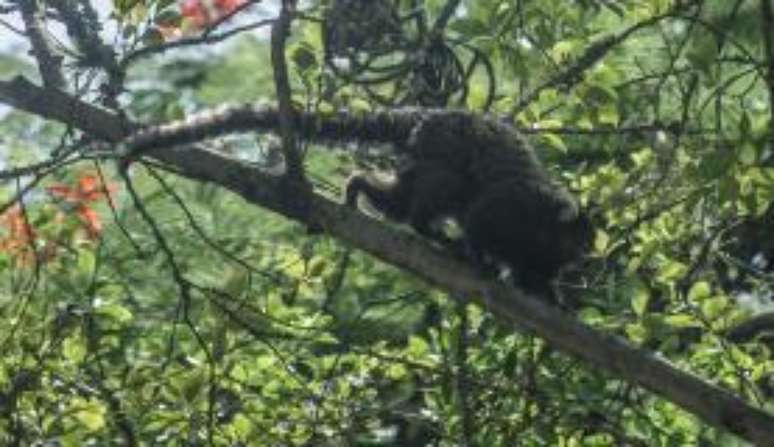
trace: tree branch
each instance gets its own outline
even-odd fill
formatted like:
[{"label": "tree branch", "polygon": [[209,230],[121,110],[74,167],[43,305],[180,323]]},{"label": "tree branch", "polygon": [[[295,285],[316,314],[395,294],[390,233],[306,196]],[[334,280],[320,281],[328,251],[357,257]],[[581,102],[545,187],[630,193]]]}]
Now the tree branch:
[{"label": "tree branch", "polygon": [[40,9],[39,0],[21,0],[19,3],[22,19],[31,45],[33,50],[33,54],[37,62],[40,75],[44,85],[50,88],[55,89],[64,90],[66,86],[65,80],[62,74],[62,56],[58,54],[54,51],[52,43],[47,34],[43,19],[45,11]]},{"label": "tree branch", "polygon": [[[315,194],[308,193],[309,212],[301,216],[284,195],[287,191],[281,178],[270,176],[253,167],[198,146],[191,146],[183,150],[160,150],[149,152],[149,156],[179,168],[182,175],[192,179],[216,183],[238,194],[249,202],[296,220],[310,219],[305,222],[317,224],[329,234],[382,260],[400,267],[433,285],[451,292],[452,296],[474,297],[498,319],[511,327],[536,333],[554,346],[628,381],[635,383],[675,403],[713,426],[727,430],[757,445],[770,445],[774,435],[774,416],[752,406],[734,394],[702,380],[694,375],[680,370],[652,353],[629,346],[619,338],[601,334],[560,311],[503,283],[483,280],[468,266],[450,257],[448,253],[433,246],[416,235],[392,229],[376,220]],[[40,115],[65,120],[68,124],[87,132],[95,130],[94,119],[104,124],[95,135],[99,139],[116,142],[129,136],[122,128],[119,116],[84,103],[75,98],[57,98],[84,114],[61,114],[61,108],[54,103],[53,110],[46,110],[49,104],[35,99],[46,91],[26,83],[25,90],[14,91],[0,83],[0,100]],[[24,85],[24,81],[18,79],[7,84]],[[333,123],[342,124],[343,120],[335,121],[341,115],[333,115]],[[324,119],[318,125],[331,127]]]},{"label": "tree branch", "polygon": [[766,70],[765,80],[768,91],[770,112],[769,125],[769,149],[774,148],[774,28],[774,12],[770,0],[761,0],[761,16],[762,34],[765,52]]},{"label": "tree branch", "polygon": [[49,119],[65,123],[77,123],[76,127],[91,137],[106,141],[117,142],[127,133],[140,126],[124,125],[115,115],[102,108],[80,100],[60,90],[37,87],[24,78],[20,76],[8,81],[0,81],[0,101],[12,107]]},{"label": "tree branch", "polygon": [[76,47],[82,54],[81,63],[85,63],[89,66],[101,67],[107,73],[114,71],[117,67],[112,46],[105,44],[99,34],[101,27],[96,11],[89,1],[83,0],[59,0],[50,3],[59,15],[60,22],[64,25],[68,35]]}]

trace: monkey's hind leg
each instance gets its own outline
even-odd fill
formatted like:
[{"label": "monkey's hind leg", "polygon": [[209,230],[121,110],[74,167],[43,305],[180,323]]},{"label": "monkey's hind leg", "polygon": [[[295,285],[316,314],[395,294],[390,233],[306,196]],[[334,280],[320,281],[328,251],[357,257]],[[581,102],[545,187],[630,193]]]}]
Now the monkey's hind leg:
[{"label": "monkey's hind leg", "polygon": [[435,164],[419,164],[416,169],[413,190],[413,199],[411,203],[409,214],[409,222],[416,231],[423,236],[439,242],[448,248],[452,248],[458,243],[444,231],[443,226],[445,218],[451,218],[459,224],[460,216],[465,203],[465,186],[459,174],[447,169],[441,165]]},{"label": "monkey's hind leg", "polygon": [[357,208],[357,201],[360,194],[364,195],[370,204],[377,210],[391,220],[402,222],[408,220],[414,175],[413,169],[408,169],[399,173],[396,179],[392,181],[386,181],[367,173],[362,173],[351,176],[346,185],[345,202],[349,207]]}]

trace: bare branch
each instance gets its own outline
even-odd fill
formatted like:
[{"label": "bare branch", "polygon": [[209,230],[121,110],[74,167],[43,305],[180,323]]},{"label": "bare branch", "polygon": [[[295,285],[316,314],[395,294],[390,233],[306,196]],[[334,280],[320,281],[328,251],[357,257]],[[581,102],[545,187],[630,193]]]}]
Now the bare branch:
[{"label": "bare branch", "polygon": [[18,28],[9,22],[3,19],[0,19],[0,27],[3,27],[15,34],[21,37],[26,37],[26,35],[22,29]]},{"label": "bare branch", "polygon": [[32,44],[33,55],[37,60],[40,74],[44,85],[50,88],[62,90],[66,89],[66,83],[61,69],[63,57],[55,52],[51,41],[48,36],[44,21],[45,12],[41,7],[38,0],[20,0],[19,4],[22,17],[31,46]]},{"label": "bare branch", "polygon": [[116,63],[113,48],[102,41],[99,34],[101,27],[97,14],[92,5],[86,0],[60,0],[49,3],[59,13],[58,17],[64,25],[68,35],[77,48],[82,53],[83,61],[86,65],[100,67],[108,73],[115,71]]},{"label": "bare branch", "polygon": [[[0,101],[12,107],[46,118],[65,123],[73,121],[78,122],[77,127],[89,136],[107,141],[118,142],[123,135],[132,130],[132,125],[126,125],[114,114],[104,109],[80,100],[59,90],[39,88],[20,76],[8,81],[0,81]],[[111,140],[111,138],[118,138],[118,140]]]},{"label": "bare branch", "polygon": [[444,6],[441,12],[433,25],[433,32],[438,33],[442,32],[457,9],[462,0],[448,0]]}]

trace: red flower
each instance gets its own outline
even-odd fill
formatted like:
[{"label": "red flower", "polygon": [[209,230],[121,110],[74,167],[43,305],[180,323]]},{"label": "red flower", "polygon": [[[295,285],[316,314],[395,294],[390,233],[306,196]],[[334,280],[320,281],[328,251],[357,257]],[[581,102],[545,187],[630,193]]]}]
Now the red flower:
[{"label": "red flower", "polygon": [[181,15],[187,19],[194,28],[203,28],[212,24],[231,13],[244,4],[248,0],[183,0],[180,6]]},{"label": "red flower", "polygon": [[224,16],[232,12],[244,4],[246,0],[215,0],[215,6],[218,10],[220,14]]},{"label": "red flower", "polygon": [[60,198],[72,203],[89,202],[96,201],[100,199],[102,195],[109,196],[115,189],[115,185],[103,185],[99,177],[92,174],[85,174],[79,178],[77,184],[74,188],[68,185],[62,184],[58,184],[52,185],[46,188],[47,192],[53,196]]},{"label": "red flower", "polygon": [[19,205],[15,205],[0,216],[0,225],[4,226],[7,230],[8,236],[0,242],[3,246],[19,244],[26,244],[34,238],[34,232],[32,228],[26,220]]},{"label": "red flower", "polygon": [[191,21],[194,26],[199,27],[205,27],[210,20],[209,13],[202,0],[184,0],[180,6],[181,15]]},{"label": "red flower", "polygon": [[31,264],[35,258],[32,246],[31,244],[35,237],[35,232],[27,221],[19,205],[15,205],[0,216],[0,226],[5,227],[7,233],[0,238],[0,251],[8,253],[23,264],[27,265]]},{"label": "red flower", "polygon": [[75,210],[77,215],[87,232],[88,236],[92,239],[96,239],[99,235],[102,229],[102,223],[97,213],[91,208],[84,205],[80,205]]},{"label": "red flower", "polygon": [[99,200],[103,195],[107,197],[116,189],[114,185],[104,185],[98,176],[91,174],[84,174],[78,180],[77,185],[73,187],[63,184],[52,185],[46,188],[47,192],[52,196],[62,199],[72,205],[75,213],[88,233],[89,237],[93,239],[97,237],[101,231],[102,225],[99,215],[86,203]]}]

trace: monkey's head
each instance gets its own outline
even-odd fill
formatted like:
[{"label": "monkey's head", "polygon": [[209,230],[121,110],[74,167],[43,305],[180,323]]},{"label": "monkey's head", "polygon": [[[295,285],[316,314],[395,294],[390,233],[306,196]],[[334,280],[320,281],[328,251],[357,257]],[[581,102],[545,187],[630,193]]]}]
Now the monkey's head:
[{"label": "monkey's head", "polygon": [[426,114],[417,125],[413,128],[405,145],[407,152],[414,157],[429,160],[444,160],[444,162],[453,162],[458,161],[463,167],[466,163],[470,153],[473,149],[471,145],[471,138],[474,134],[475,130],[474,124],[479,121],[473,116],[462,112],[443,111],[443,113],[430,111]]}]

